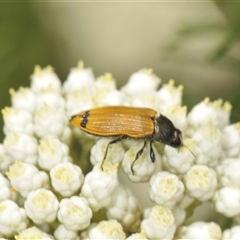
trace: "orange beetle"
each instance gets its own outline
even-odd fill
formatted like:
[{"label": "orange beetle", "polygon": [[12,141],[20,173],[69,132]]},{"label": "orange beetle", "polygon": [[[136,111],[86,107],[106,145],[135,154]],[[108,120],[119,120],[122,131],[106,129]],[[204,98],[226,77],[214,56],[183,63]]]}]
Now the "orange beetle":
[{"label": "orange beetle", "polygon": [[131,167],[132,173],[134,173],[133,166],[136,161],[141,155],[147,143],[150,142],[150,158],[153,163],[155,160],[155,154],[152,147],[153,141],[157,141],[175,148],[178,148],[182,146],[181,135],[181,131],[175,127],[169,119],[161,114],[157,116],[157,111],[147,108],[129,107],[121,106],[108,106],[80,112],[71,117],[70,122],[77,127],[89,134],[102,137],[113,137],[115,138],[108,143],[104,156],[103,163],[106,158],[109,146],[112,144],[127,138],[134,139],[144,139],[144,143],[141,149],[137,153]]}]

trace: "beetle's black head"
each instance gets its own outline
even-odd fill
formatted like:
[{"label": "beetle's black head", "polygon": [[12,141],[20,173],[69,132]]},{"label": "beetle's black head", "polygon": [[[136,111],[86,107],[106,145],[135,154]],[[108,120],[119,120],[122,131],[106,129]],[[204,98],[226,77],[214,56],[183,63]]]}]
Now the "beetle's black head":
[{"label": "beetle's black head", "polygon": [[176,148],[180,148],[178,147],[182,146],[181,135],[181,131],[175,127],[171,121],[166,117],[162,115],[161,115],[155,119],[155,130],[153,136],[154,140],[158,141],[162,143],[170,146]]}]

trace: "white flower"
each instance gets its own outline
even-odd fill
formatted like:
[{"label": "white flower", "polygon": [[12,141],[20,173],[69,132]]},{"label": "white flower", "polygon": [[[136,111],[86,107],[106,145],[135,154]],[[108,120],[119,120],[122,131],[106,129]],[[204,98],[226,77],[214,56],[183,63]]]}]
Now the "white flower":
[{"label": "white flower", "polygon": [[124,100],[123,93],[119,91],[115,90],[110,91],[99,89],[97,93],[94,93],[93,98],[93,100],[94,108],[104,106],[117,106],[126,105],[126,103]]},{"label": "white flower", "polygon": [[194,154],[196,155],[196,163],[198,164],[207,165],[210,167],[215,167],[217,166],[221,156],[222,152],[222,148],[221,143],[222,139],[222,135],[220,130],[212,125],[213,124],[208,124],[206,125],[201,127],[197,130],[195,132],[192,136],[195,142]]},{"label": "white flower", "polygon": [[184,195],[180,202],[178,203],[177,207],[179,207],[183,209],[187,209],[187,208],[191,207],[192,204],[195,204],[193,203],[197,201],[192,197],[188,196],[185,192]]},{"label": "white flower", "polygon": [[51,169],[50,174],[51,179],[51,183],[55,190],[65,197],[69,197],[79,190],[82,185],[84,178],[84,176],[81,169],[77,166],[69,162],[65,162],[63,163],[58,163],[55,167]]},{"label": "white flower", "polygon": [[34,240],[54,240],[54,238],[50,235],[46,233],[35,227],[31,227],[31,228],[26,229],[20,232],[18,235],[14,236],[16,240],[24,240],[22,239],[31,240],[29,239]]},{"label": "white flower", "polygon": [[152,208],[148,207],[146,208],[144,208],[143,211],[143,219],[147,219],[149,216],[151,212]]},{"label": "white flower", "polygon": [[43,106],[36,110],[34,117],[34,130],[36,134],[39,138],[54,137],[59,139],[64,142],[68,143],[70,142],[71,132],[68,126],[68,121],[67,116],[63,114],[62,110],[57,109],[52,107],[45,103]]},{"label": "white flower", "polygon": [[107,218],[110,219],[116,219],[122,226],[125,232],[134,232],[138,231],[140,227],[141,217],[141,210],[138,202],[130,190],[123,186],[119,185],[112,195],[111,205],[107,208]]},{"label": "white flower", "polygon": [[124,233],[121,225],[115,220],[110,220],[106,221],[101,221],[97,226],[90,229],[89,234],[89,240],[104,239],[109,239],[124,240],[125,238],[125,233]]},{"label": "white flower", "polygon": [[150,188],[149,195],[151,200],[160,205],[163,205],[172,208],[180,201],[183,196],[184,190],[184,186],[183,184],[176,175],[169,173],[165,171],[162,171],[151,177],[150,182]]},{"label": "white flower", "polygon": [[[155,162],[153,163],[150,156],[149,142],[147,145],[144,149],[141,155],[135,162],[134,161],[138,152],[142,147],[143,145],[143,141],[139,141],[139,146],[134,146],[129,149],[125,154],[122,163],[122,167],[124,171],[128,176],[131,181],[136,182],[144,182],[149,180],[155,170],[156,165],[156,161],[160,161],[160,156],[153,146],[153,148],[155,155]],[[132,166],[133,161],[134,163],[133,165]]]},{"label": "white flower", "polygon": [[217,178],[216,174],[214,170],[206,166],[200,165],[193,165],[189,170],[184,176],[184,180],[187,193],[190,197],[194,197],[200,201],[205,201],[210,200],[213,196],[217,188]]},{"label": "white flower", "polygon": [[183,225],[183,224],[187,217],[187,213],[186,209],[181,208],[183,207],[175,206],[172,210],[174,217],[176,226],[178,227],[182,225]]},{"label": "white flower", "polygon": [[56,229],[54,232],[54,236],[56,240],[64,240],[62,239],[71,240],[80,240],[79,236],[78,238],[78,233],[77,231],[73,231],[69,230],[66,228],[65,228],[63,224],[60,224]]},{"label": "white flower", "polygon": [[126,240],[139,240],[137,239],[142,240],[148,240],[145,235],[145,233],[143,230],[139,233],[136,233],[129,236]]},{"label": "white flower", "polygon": [[188,127],[187,131],[190,135],[194,133],[199,127],[206,125],[210,123],[214,126],[221,129],[227,125],[229,124],[229,119],[231,108],[230,103],[226,102],[222,105],[223,101],[220,99],[213,102],[212,101],[211,103],[209,98],[205,98],[204,101],[203,101],[198,104],[194,106],[188,115]]},{"label": "white flower", "polygon": [[225,156],[230,157],[240,157],[240,122],[226,126],[223,130],[222,143]]},{"label": "white flower", "polygon": [[[232,108],[232,106],[230,102],[226,101],[227,102],[224,102],[220,108],[218,113],[219,115],[219,119],[221,119],[221,124],[222,126],[226,126],[230,124],[230,116]],[[217,100],[221,103],[223,102],[222,99]]]},{"label": "white flower", "polygon": [[5,135],[7,135],[9,133],[14,131],[24,133],[29,135],[33,135],[34,133],[34,127],[32,114],[25,110],[21,110],[16,108],[8,107],[4,107],[6,108],[2,109],[2,113],[4,122],[4,126],[3,130]]},{"label": "white flower", "polygon": [[134,95],[128,96],[129,97],[128,100],[130,106],[138,107],[142,107],[151,108],[157,111],[158,107],[159,109],[160,102],[159,98],[156,92],[145,92]]},{"label": "white flower", "polygon": [[6,173],[8,177],[10,180],[12,186],[18,191],[19,191],[22,196],[26,198],[31,191],[40,188],[45,188],[49,187],[49,177],[45,172],[41,171],[35,166],[31,164],[18,161],[17,161],[12,165],[10,166],[9,170],[10,171]]},{"label": "white flower", "polygon": [[92,211],[89,207],[86,198],[74,196],[68,199],[62,199],[59,205],[58,218],[58,219],[65,227],[66,228],[71,231],[77,231],[82,230],[86,228],[90,225],[90,223],[92,216]]},{"label": "white flower", "polygon": [[182,95],[183,87],[184,86],[180,85],[177,87],[174,86],[175,82],[171,79],[168,84],[164,84],[159,90],[157,93],[158,96],[160,100],[160,104],[158,110],[161,113],[165,114],[168,110],[168,109],[177,105],[181,105],[182,101]]},{"label": "white flower", "polygon": [[111,73],[105,73],[105,74],[97,78],[95,82],[93,84],[94,91],[98,92],[99,91],[103,90],[104,91],[111,91],[116,90],[116,81],[113,77]]},{"label": "white flower", "polygon": [[218,167],[217,165],[217,170],[216,168],[218,174],[219,186],[224,187],[235,187],[240,189],[240,158],[226,158],[228,159],[224,159]]},{"label": "white flower", "polygon": [[[84,110],[88,110],[93,108],[93,98],[92,93],[84,88],[78,91],[77,90],[73,91],[66,96],[66,110],[68,118],[69,118],[73,115]],[[74,127],[73,131],[75,129]]]},{"label": "white flower", "polygon": [[[92,165],[96,165],[98,163],[102,163],[106,150],[107,146],[111,140],[112,139],[100,138],[91,149],[90,158],[91,163]],[[106,157],[108,160],[105,159],[105,161],[110,161],[112,164],[119,163],[122,161],[124,154],[124,150],[122,146],[122,144],[119,140],[119,142],[112,144],[109,145],[108,150]]]},{"label": "white flower", "polygon": [[117,166],[113,166],[112,168],[105,168],[102,172],[100,164],[96,164],[93,170],[86,175],[85,178],[81,191],[80,196],[84,197],[88,200],[89,204],[89,205],[93,211],[97,211],[102,208],[110,206],[111,202],[112,194],[118,185],[117,172]]},{"label": "white flower", "polygon": [[7,170],[9,166],[13,163],[14,159],[10,156],[7,153],[5,148],[3,144],[0,144],[0,174],[1,172],[3,173]]},{"label": "white flower", "polygon": [[213,199],[214,200],[214,204],[217,212],[219,212],[228,217],[232,217],[236,216],[240,214],[240,189],[235,188],[231,187],[225,187],[216,191],[216,192]]},{"label": "white flower", "polygon": [[[31,88],[21,87],[17,90],[9,89],[12,105],[2,110],[4,121],[3,129],[6,136],[0,147],[0,238],[13,239],[53,239],[49,232],[54,233],[56,240],[67,240],[126,239],[139,239],[143,240],[162,239],[212,239],[216,240],[239,239],[240,203],[240,123],[230,124],[231,104],[220,99],[211,102],[208,98],[193,107],[187,116],[187,107],[182,105],[183,85],[176,86],[172,79],[158,90],[161,80],[148,69],[143,69],[133,74],[122,90],[116,89],[117,82],[109,72],[95,79],[91,68],[85,68],[80,60],[77,67],[71,70],[63,86],[51,67],[42,69],[37,65],[31,79]],[[91,108],[111,105],[147,107],[156,110],[156,117],[163,113],[182,133],[181,146],[176,148],[156,142],[150,147],[151,135],[148,139],[134,140],[130,138],[108,145],[112,139],[93,136],[69,124],[69,120],[73,114],[88,110],[91,116]],[[219,222],[229,217],[229,229],[225,230],[222,237],[221,229],[217,224],[204,222],[204,219],[213,220],[220,216]],[[39,226],[27,229],[30,220],[32,226]],[[49,185],[49,175],[51,179],[51,191]],[[124,171],[118,171],[120,164]],[[210,210],[210,203],[216,208]],[[107,145],[109,149],[105,157]],[[54,193],[63,201],[58,200]],[[91,131],[91,125],[86,127]],[[91,163],[95,167],[91,170]],[[119,185],[121,181],[125,186]],[[143,184],[135,182],[148,182]],[[144,146],[144,140],[148,141]]]},{"label": "white flower", "polygon": [[65,144],[54,138],[46,138],[40,140],[40,144],[38,150],[39,155],[38,162],[39,166],[44,169],[49,171],[55,166],[59,163],[66,162],[72,162],[72,158],[69,154],[69,147]]},{"label": "white flower", "polygon": [[79,61],[77,67],[72,69],[63,85],[63,91],[65,95],[70,94],[74,91],[75,92],[76,91],[77,92],[83,90],[83,89],[90,90],[92,89],[92,86],[95,80],[95,78],[94,76],[91,68],[84,68],[84,63],[81,61]]},{"label": "white flower", "polygon": [[176,230],[176,226],[175,222],[174,217],[171,210],[167,207],[157,205],[152,208],[152,209],[148,217],[149,218],[143,219],[143,220],[141,224],[141,229],[143,229],[146,234],[147,238],[152,239],[172,239],[174,235]]},{"label": "white flower", "polygon": [[184,133],[187,127],[187,108],[186,106],[182,106],[177,103],[176,105],[170,106],[166,109],[164,115],[168,118],[173,122],[175,127],[181,130],[182,133]]},{"label": "white flower", "polygon": [[126,93],[130,95],[135,94],[137,94],[145,92],[152,92],[156,90],[160,84],[161,82],[160,78],[159,78],[154,74],[152,69],[143,69],[131,75],[129,80],[128,80],[127,84],[123,86],[121,90]]},{"label": "white flower", "polygon": [[184,145],[178,149],[169,146],[165,146],[164,150],[164,154],[162,158],[164,167],[170,172],[176,173],[179,174],[183,174],[187,172],[194,163],[195,161],[195,157],[193,154],[195,145],[194,140],[190,139],[184,139],[183,144],[184,142]]},{"label": "white flower", "polygon": [[59,203],[56,197],[51,191],[42,188],[30,192],[28,195],[24,205],[26,212],[27,216],[35,223],[37,224],[41,224],[47,222],[52,222],[56,219]]},{"label": "white flower", "polygon": [[97,78],[93,85],[93,99],[94,107],[99,107],[109,105],[115,105],[113,106],[120,105],[124,105],[124,94],[116,89],[116,82],[111,73],[105,73],[105,74]]},{"label": "white flower", "polygon": [[24,87],[20,87],[18,91],[15,91],[15,90],[11,88],[9,91],[10,92],[12,105],[13,107],[18,109],[27,111],[33,114],[36,108],[36,94],[29,88]]},{"label": "white flower", "polygon": [[16,192],[13,188],[12,190],[9,180],[6,178],[0,173],[0,201],[7,200],[5,199],[15,200],[16,198]]},{"label": "white flower", "polygon": [[25,210],[23,208],[19,208],[17,204],[11,200],[5,200],[0,202],[0,235],[10,237],[17,233],[19,231],[26,229],[28,225],[28,221]]},{"label": "white flower", "polygon": [[52,67],[50,66],[45,67],[47,68],[41,69],[41,67],[37,65],[38,66],[35,66],[33,75],[31,75],[31,89],[36,93],[43,89],[49,88],[53,90],[54,92],[61,93],[61,82],[57,76],[54,72]]},{"label": "white flower", "polygon": [[230,240],[228,239],[235,240],[239,240],[240,238],[240,226],[235,226],[229,229],[224,230],[223,233],[222,240]]},{"label": "white flower", "polygon": [[207,240],[212,239],[217,240],[221,240],[222,238],[222,232],[220,226],[213,222],[208,223],[199,221],[191,224],[190,225],[181,227],[177,235],[177,238],[175,239],[194,239],[199,240],[199,239],[203,240],[203,239]]},{"label": "white flower", "polygon": [[61,95],[59,93],[55,92],[51,89],[42,89],[38,92],[36,100],[36,109],[42,108],[41,107],[45,104],[54,108],[59,109],[57,110],[62,110],[64,114],[65,106],[65,101]]},{"label": "white flower", "polygon": [[83,240],[89,240],[89,231],[98,225],[97,224],[97,223],[94,222],[90,224],[88,228],[80,232],[80,239]]},{"label": "white flower", "polygon": [[4,140],[4,146],[7,153],[15,160],[17,160],[22,161],[27,163],[36,164],[37,162],[37,156],[38,158],[37,149],[38,147],[37,140],[33,137],[26,134],[21,133],[17,132],[12,132],[8,134],[7,134]]}]

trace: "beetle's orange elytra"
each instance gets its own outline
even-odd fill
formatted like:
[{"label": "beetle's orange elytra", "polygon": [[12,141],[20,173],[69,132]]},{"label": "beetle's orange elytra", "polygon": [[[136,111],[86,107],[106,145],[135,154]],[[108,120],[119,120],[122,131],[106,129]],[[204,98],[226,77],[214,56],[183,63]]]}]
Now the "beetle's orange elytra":
[{"label": "beetle's orange elytra", "polygon": [[71,117],[70,122],[77,127],[89,134],[102,137],[116,137],[111,141],[110,141],[106,149],[103,161],[106,157],[109,145],[117,142],[123,139],[129,138],[132,139],[143,139],[144,143],[143,147],[138,152],[132,164],[131,169],[134,174],[133,167],[135,162],[141,155],[147,143],[150,142],[150,156],[153,163],[155,160],[155,155],[152,146],[152,142],[155,141],[169,145],[175,148],[182,146],[181,137],[181,131],[174,127],[173,123],[167,118],[161,114],[158,117],[156,110],[145,108],[118,106],[107,106],[80,112]]}]

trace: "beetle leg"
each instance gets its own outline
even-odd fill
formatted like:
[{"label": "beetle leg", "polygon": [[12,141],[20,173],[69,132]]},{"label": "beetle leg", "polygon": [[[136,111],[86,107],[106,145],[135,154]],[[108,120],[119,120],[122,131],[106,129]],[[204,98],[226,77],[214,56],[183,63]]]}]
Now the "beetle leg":
[{"label": "beetle leg", "polygon": [[155,154],[153,149],[152,146],[153,141],[150,141],[150,157],[153,164],[155,161]]},{"label": "beetle leg", "polygon": [[135,157],[135,159],[131,165],[131,169],[133,176],[134,174],[133,166],[140,156],[141,156],[144,149],[148,141],[149,140],[145,140],[143,146],[137,153]]},{"label": "beetle leg", "polygon": [[103,171],[103,165],[107,155],[109,146],[122,140],[126,138],[125,136],[121,136],[117,138],[112,140],[112,141],[109,142],[106,148],[103,160],[101,164],[101,168]]}]

